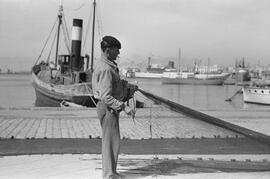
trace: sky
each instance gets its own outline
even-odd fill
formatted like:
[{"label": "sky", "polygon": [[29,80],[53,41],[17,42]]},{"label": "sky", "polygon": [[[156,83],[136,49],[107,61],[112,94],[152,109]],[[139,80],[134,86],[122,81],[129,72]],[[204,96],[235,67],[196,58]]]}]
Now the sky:
[{"label": "sky", "polygon": [[[150,55],[153,63],[167,64],[169,60],[178,61],[179,48],[181,48],[181,64],[193,64],[196,59],[207,65],[209,58],[211,64],[233,66],[236,59],[240,60],[244,57],[247,63],[267,65],[270,61],[270,0],[264,0],[147,0],[97,0],[97,11],[95,53],[95,57],[99,57],[100,53],[99,44],[99,40],[105,35],[110,35],[114,36],[120,40],[122,44],[120,59],[121,62],[138,63],[142,62],[146,63]],[[0,68],[6,66],[16,69],[29,69],[35,62],[39,56],[57,16],[60,0],[0,0]],[[69,31],[71,30],[72,18],[80,18],[84,19],[84,37],[88,36],[83,53],[90,54],[91,48],[91,27],[87,33],[87,25],[92,12],[92,0],[61,0],[64,7],[64,12]],[[42,54],[42,58],[47,58],[48,50],[46,55]]]}]

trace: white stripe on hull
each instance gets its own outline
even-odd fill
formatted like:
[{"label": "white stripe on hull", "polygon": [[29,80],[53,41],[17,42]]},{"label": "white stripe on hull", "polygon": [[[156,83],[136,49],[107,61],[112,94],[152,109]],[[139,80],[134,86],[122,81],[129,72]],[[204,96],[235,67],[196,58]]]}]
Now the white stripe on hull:
[{"label": "white stripe on hull", "polygon": [[140,78],[160,78],[164,75],[161,73],[156,73],[142,72],[135,72],[135,77]]}]

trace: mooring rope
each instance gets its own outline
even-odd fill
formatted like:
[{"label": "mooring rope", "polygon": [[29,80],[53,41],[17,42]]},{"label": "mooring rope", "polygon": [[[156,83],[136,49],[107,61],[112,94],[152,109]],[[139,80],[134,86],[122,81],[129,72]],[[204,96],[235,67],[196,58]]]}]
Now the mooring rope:
[{"label": "mooring rope", "polygon": [[46,41],[43,47],[39,56],[34,65],[36,65],[38,62],[45,48],[46,47],[52,33],[55,27],[57,20],[58,22],[58,17],[57,17],[52,28]]},{"label": "mooring rope", "polygon": [[[50,58],[53,47],[53,45],[52,45],[48,54],[47,61],[48,64],[50,59]],[[56,32],[53,39],[52,44],[54,44],[57,36],[57,32]]]},{"label": "mooring rope", "polygon": [[68,29],[67,27],[66,18],[65,20],[64,10],[62,14],[63,24],[62,28],[64,36],[64,41],[67,49],[69,53],[70,55],[71,53],[71,48],[70,46],[71,42]]}]

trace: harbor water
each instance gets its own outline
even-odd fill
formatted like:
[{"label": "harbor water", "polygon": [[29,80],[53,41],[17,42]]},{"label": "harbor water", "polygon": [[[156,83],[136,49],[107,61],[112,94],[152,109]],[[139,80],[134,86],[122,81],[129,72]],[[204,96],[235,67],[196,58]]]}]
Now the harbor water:
[{"label": "harbor water", "polygon": [[[244,103],[242,98],[242,94],[238,94],[233,98],[231,102],[225,101],[227,99],[231,97],[234,93],[242,87],[231,85],[218,86],[212,85],[163,85],[160,79],[138,79],[129,79],[127,80],[133,83],[136,83],[140,88],[162,97],[192,108],[211,110],[237,110],[253,108],[260,109],[268,108],[268,106],[262,105]],[[34,89],[31,84],[31,74],[0,74],[0,108],[25,108],[34,107],[35,103],[35,93]]]}]

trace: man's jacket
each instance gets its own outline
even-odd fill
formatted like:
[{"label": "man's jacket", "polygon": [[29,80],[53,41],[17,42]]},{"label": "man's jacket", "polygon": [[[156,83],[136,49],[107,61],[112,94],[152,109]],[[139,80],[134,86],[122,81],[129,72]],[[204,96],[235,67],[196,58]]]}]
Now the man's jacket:
[{"label": "man's jacket", "polygon": [[121,111],[122,110],[124,106],[124,102],[129,98],[128,95],[128,85],[127,81],[123,80],[120,79],[119,71],[116,63],[113,62],[108,60],[103,54],[96,64],[93,74],[92,79],[92,85],[94,96],[97,99],[101,101],[107,105],[110,108],[117,111]]}]

